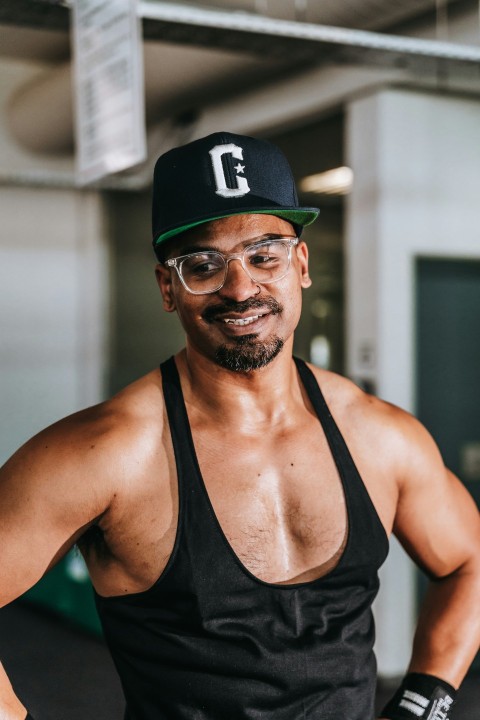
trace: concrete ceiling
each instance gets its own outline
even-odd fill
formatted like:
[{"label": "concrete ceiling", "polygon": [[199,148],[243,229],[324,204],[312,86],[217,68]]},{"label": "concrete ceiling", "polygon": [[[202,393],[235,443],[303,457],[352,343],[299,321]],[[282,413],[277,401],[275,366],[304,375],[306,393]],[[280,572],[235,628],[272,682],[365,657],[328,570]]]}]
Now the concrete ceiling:
[{"label": "concrete ceiling", "polygon": [[[233,21],[244,18],[274,19],[314,24],[388,33],[391,28],[426,13],[432,13],[435,22],[435,8],[444,8],[439,21],[469,0],[403,0],[400,4],[387,0],[214,0],[171,3],[174,8],[229,11],[233,27],[188,23],[154,16],[155,6],[166,5],[153,0],[140,1],[143,25],[147,121],[181,114],[200,103],[207,103],[239,93],[246,88],[258,87],[331,57],[340,58],[339,49],[326,40],[323,44],[311,38],[285,38],[281,31],[277,38],[267,31],[259,32],[235,28]],[[2,0],[0,7],[0,72],[2,62],[28,63],[38,71],[12,95],[11,120],[17,139],[31,150],[49,152],[71,152],[73,139],[70,76],[69,2],[61,0]],[[345,42],[342,51],[345,59],[356,62],[359,57],[357,47],[354,54]],[[381,64],[384,56],[370,50],[370,62]],[[392,51],[389,56],[392,63],[397,63],[401,53]],[[53,119],[51,108],[61,106],[62,112]],[[45,132],[38,131],[41,124],[45,126]]]},{"label": "concrete ceiling", "polygon": [[[404,0],[400,3],[393,3],[388,0],[208,0],[177,0],[176,4],[194,7],[218,8],[234,12],[245,12],[285,19],[372,30],[384,29],[408,18],[443,7],[447,9],[460,0]],[[0,18],[4,21],[36,27],[65,28],[68,21],[67,17],[69,0],[2,0],[0,11]]]},{"label": "concrete ceiling", "polygon": [[[209,0],[205,2],[197,0],[187,2],[175,2],[176,7],[214,9],[219,9],[237,14],[246,13],[263,17],[363,30],[387,32],[398,25],[428,13],[438,20],[440,26],[456,6],[467,3],[463,0],[404,0],[400,3],[393,3],[389,0],[308,0]],[[0,7],[0,56],[54,63],[69,56],[69,40],[68,33],[70,18],[69,2],[62,0],[2,0]],[[197,46],[203,45],[201,34],[193,27],[187,29],[180,38],[177,30],[158,29],[158,23],[143,19],[143,33],[145,39],[157,39],[162,34],[168,42],[180,42]],[[142,4],[147,7],[156,5],[154,0]]]}]

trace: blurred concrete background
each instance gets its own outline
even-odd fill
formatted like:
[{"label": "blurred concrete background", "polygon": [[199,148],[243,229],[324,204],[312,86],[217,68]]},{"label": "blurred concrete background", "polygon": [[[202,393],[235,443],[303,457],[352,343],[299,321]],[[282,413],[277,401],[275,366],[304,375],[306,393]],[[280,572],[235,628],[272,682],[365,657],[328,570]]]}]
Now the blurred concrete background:
[{"label": "blurred concrete background", "polygon": [[[434,435],[447,462],[480,502],[480,249],[480,10],[476,0],[367,0],[323,2],[312,0],[218,0],[184,3],[143,2],[138,5],[142,19],[148,159],[142,164],[83,189],[75,177],[75,144],[69,2],[39,0],[3,0],[0,9],[0,184],[0,459],[2,463],[28,436],[60,417],[105,398],[180,348],[184,339],[175,318],[162,312],[153,275],[154,260],[150,245],[151,170],[156,156],[174,145],[220,129],[259,135],[277,142],[290,158],[304,204],[321,206],[321,218],[304,233],[311,252],[313,287],[306,292],[303,315],[296,337],[296,352],[306,359],[349,376],[372,392],[418,415]],[[382,589],[375,607],[379,672],[384,683],[404,673],[424,580],[395,541],[382,574]],[[43,607],[77,623],[74,632],[98,631],[82,562],[72,553],[29,596],[29,608]],[[44,651],[48,641],[37,642],[44,620],[33,630],[31,610],[2,610],[3,627],[32,627],[26,635]],[[40,663],[56,678],[64,651],[58,650]],[[1,632],[2,653],[15,655]],[[112,709],[117,712],[118,690],[114,684]],[[92,638],[94,658],[100,645]]]}]

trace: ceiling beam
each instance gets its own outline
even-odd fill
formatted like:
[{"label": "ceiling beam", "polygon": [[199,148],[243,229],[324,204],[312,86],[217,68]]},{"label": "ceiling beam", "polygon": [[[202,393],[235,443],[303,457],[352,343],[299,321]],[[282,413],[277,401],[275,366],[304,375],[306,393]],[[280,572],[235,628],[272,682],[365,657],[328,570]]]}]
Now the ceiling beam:
[{"label": "ceiling beam", "polygon": [[[480,47],[430,40],[284,20],[248,13],[189,6],[157,0],[140,0],[138,13],[142,19],[144,39],[239,51],[284,59],[289,55],[293,63],[317,63],[325,61],[395,68],[428,75],[448,74],[480,78]],[[3,0],[0,9],[0,22],[54,29],[68,29],[70,0]]]},{"label": "ceiling beam", "polygon": [[69,7],[61,0],[3,0],[0,4],[0,24],[14,25],[34,28],[38,29],[59,30],[67,31],[69,29],[70,17]]},{"label": "ceiling beam", "polygon": [[254,14],[187,6],[169,2],[143,0],[139,6],[146,36],[172,42],[186,42],[256,53],[277,55],[281,57],[291,54],[292,59],[314,62],[324,61],[373,65],[425,72],[449,71],[463,74],[467,72],[480,75],[480,48],[473,46],[343,28],[277,19]]}]

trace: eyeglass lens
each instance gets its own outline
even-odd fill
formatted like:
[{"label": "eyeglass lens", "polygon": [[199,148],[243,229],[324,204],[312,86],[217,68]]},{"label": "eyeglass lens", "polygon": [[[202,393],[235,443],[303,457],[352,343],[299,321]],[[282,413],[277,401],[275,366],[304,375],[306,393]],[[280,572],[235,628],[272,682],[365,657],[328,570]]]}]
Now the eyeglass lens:
[{"label": "eyeglass lens", "polygon": [[[244,252],[244,267],[251,279],[256,282],[263,283],[275,282],[283,277],[288,270],[290,253],[288,244],[283,241],[273,241],[247,247]],[[213,292],[221,287],[225,281],[227,270],[227,259],[220,253],[213,250],[187,256],[181,263],[181,271],[184,282],[192,292]]]}]

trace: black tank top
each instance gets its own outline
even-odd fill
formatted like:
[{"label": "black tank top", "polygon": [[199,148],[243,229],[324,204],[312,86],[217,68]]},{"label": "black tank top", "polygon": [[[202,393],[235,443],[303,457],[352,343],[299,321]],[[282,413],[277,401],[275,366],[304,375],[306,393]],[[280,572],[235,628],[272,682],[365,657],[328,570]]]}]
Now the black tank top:
[{"label": "black tank top", "polygon": [[173,552],[160,578],[147,592],[106,598],[95,596],[106,639],[121,679],[126,698],[128,720],[367,720],[373,719],[376,666],[373,650],[374,630],[371,605],[378,589],[377,571],[388,553],[388,539],[343,439],[327,407],[314,376],[302,361],[296,360],[299,374],[323,427],[344,488],[348,517],[348,540],[336,568],[317,580],[287,585],[276,585],[259,580],[244,567],[225,537],[210,502],[198,465],[176,365],[172,358],[161,366],[166,404],[178,473],[179,501],[179,521]]}]

